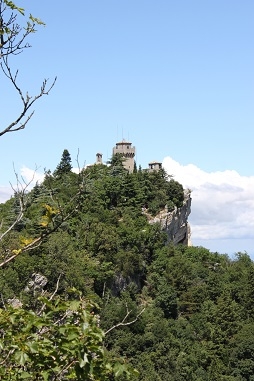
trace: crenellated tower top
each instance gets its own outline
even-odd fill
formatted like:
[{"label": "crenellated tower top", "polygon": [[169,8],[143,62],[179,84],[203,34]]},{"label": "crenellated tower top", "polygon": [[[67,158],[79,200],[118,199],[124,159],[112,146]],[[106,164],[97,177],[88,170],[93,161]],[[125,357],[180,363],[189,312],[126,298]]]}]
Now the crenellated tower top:
[{"label": "crenellated tower top", "polygon": [[113,156],[117,154],[117,153],[121,154],[124,158],[125,159],[123,163],[124,167],[130,172],[128,173],[132,173],[134,169],[134,163],[135,151],[135,147],[132,147],[132,143],[127,141],[124,139],[120,142],[116,143],[115,147],[113,149]]}]

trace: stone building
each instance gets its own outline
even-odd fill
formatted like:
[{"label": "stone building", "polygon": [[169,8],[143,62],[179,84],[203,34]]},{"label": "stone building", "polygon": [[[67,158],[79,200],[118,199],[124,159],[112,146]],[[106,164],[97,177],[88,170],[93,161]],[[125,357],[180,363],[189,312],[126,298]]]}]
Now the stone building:
[{"label": "stone building", "polygon": [[154,162],[150,162],[148,165],[148,170],[149,172],[158,171],[161,169],[162,169],[162,164],[161,162],[153,161]]},{"label": "stone building", "polygon": [[134,163],[135,151],[135,147],[132,147],[132,143],[128,142],[123,139],[121,142],[116,143],[116,144],[113,148],[113,156],[117,154],[118,153],[122,155],[125,160],[123,162],[124,167],[130,172],[128,173],[132,173],[134,169]]}]

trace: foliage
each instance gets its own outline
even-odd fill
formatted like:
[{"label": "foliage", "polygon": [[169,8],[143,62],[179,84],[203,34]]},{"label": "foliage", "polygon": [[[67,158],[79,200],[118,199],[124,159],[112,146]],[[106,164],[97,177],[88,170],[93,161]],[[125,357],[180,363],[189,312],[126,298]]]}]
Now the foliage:
[{"label": "foliage", "polygon": [[[78,379],[83,372],[82,378],[92,380],[90,364],[94,364],[94,380],[114,379],[114,372],[119,375],[119,380],[135,379],[142,381],[166,380],[173,381],[248,381],[252,379],[253,367],[252,331],[254,318],[252,301],[254,293],[253,283],[254,265],[247,253],[237,253],[234,258],[212,252],[202,247],[173,246],[167,239],[159,224],[150,224],[148,218],[151,214],[155,215],[166,206],[171,210],[183,205],[184,195],[182,185],[168,177],[163,170],[151,173],[140,170],[130,174],[117,162],[108,166],[100,164],[84,169],[78,176],[69,169],[60,173],[47,171],[43,184],[39,184],[30,192],[25,194],[27,203],[19,222],[1,241],[0,252],[3,259],[15,250],[21,250],[14,259],[2,266],[0,274],[1,303],[2,307],[0,319],[7,334],[1,336],[4,344],[2,357],[12,378],[28,373],[31,380],[36,374],[26,369],[39,369],[41,378],[43,370],[54,377],[60,372],[62,378]],[[14,197],[0,208],[3,229],[16,220],[20,213],[19,199]],[[75,315],[83,324],[85,315],[89,325],[88,336],[97,348],[99,356],[90,356],[82,325],[75,326]],[[47,283],[41,291],[26,288],[34,273],[43,274],[47,279]],[[37,297],[41,293],[45,296],[55,294],[55,298],[46,303],[44,310]],[[74,287],[79,290],[85,298],[74,302],[70,290]],[[12,299],[19,299],[23,304],[23,309],[15,310],[8,306]],[[32,353],[28,343],[33,336],[37,353]],[[54,323],[72,309],[72,313],[58,325]],[[44,338],[37,333],[43,327],[47,327]],[[36,237],[40,237],[39,243],[28,248]],[[130,368],[139,370],[139,375],[130,373]],[[8,379],[7,370],[2,370],[4,379]],[[75,360],[76,367],[65,368]],[[80,360],[90,363],[80,367]],[[73,331],[75,338],[68,340]],[[43,369],[39,359],[48,369]],[[63,330],[67,336],[64,343]],[[49,356],[43,359],[45,352]]]},{"label": "foliage", "polygon": [[124,373],[128,376],[132,375],[125,365],[115,361],[111,363],[108,359],[103,346],[104,333],[98,326],[99,316],[94,313],[96,306],[82,299],[78,300],[63,301],[58,298],[53,301],[41,298],[42,306],[38,313],[20,308],[9,308],[0,310],[0,318],[1,332],[0,339],[1,363],[0,372],[1,380],[75,380],[107,380]]},{"label": "foliage", "polygon": [[65,174],[70,172],[72,168],[71,161],[71,157],[69,151],[66,149],[65,149],[62,154],[61,160],[60,162],[57,166],[55,171],[54,172],[54,176],[59,177],[63,176]]}]

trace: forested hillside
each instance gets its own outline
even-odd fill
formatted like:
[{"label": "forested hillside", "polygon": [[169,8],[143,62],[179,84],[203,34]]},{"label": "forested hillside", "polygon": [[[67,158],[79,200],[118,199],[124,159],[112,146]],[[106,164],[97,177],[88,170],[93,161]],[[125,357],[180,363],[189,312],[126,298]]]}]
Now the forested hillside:
[{"label": "forested hillside", "polygon": [[[31,192],[18,192],[6,203],[0,205],[1,229],[2,234],[13,224],[13,229],[2,237],[0,250],[2,263],[0,272],[1,308],[0,321],[2,326],[0,345],[2,356],[0,363],[0,372],[2,379],[55,380],[80,379],[92,380],[135,379],[142,381],[166,380],[173,381],[188,380],[199,381],[210,380],[241,381],[254,379],[254,324],[253,320],[254,272],[253,262],[246,253],[238,253],[234,260],[201,247],[174,246],[169,242],[158,224],[149,224],[143,209],[154,215],[167,204],[169,208],[181,207],[183,200],[183,187],[163,171],[149,173],[140,169],[130,175],[123,167],[121,157],[113,157],[110,166],[94,165],[84,170],[78,175],[71,171],[71,159],[66,149],[59,164],[53,173],[47,170],[44,182],[35,186]],[[84,324],[90,331],[76,332],[78,322]],[[35,287],[34,277],[41,278],[41,283]],[[45,330],[51,334],[47,338],[43,337]],[[65,348],[60,354],[54,348]],[[38,342],[32,345],[31,338]],[[21,205],[25,206],[21,214]]]}]

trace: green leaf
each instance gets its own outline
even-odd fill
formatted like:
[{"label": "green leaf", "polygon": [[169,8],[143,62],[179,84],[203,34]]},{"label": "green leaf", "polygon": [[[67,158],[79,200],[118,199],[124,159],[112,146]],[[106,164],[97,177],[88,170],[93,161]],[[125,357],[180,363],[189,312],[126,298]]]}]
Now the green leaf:
[{"label": "green leaf", "polygon": [[44,381],[48,381],[49,377],[49,372],[47,371],[42,371],[41,374],[43,377]]},{"label": "green leaf", "polygon": [[32,353],[38,353],[39,349],[39,346],[37,342],[33,342],[31,343],[27,343],[27,344],[30,349]]},{"label": "green leaf", "polygon": [[32,375],[25,371],[21,373],[20,378],[23,379],[30,378],[31,376]]},{"label": "green leaf", "polygon": [[17,7],[13,2],[8,0],[4,0],[4,1],[7,6],[13,10],[16,10],[23,15],[25,14],[25,9],[23,8]]},{"label": "green leaf", "polygon": [[29,358],[27,354],[25,352],[21,351],[17,351],[14,356],[16,360],[20,365],[24,366],[26,362]]},{"label": "green leaf", "polygon": [[116,363],[118,364],[115,364],[114,369],[115,376],[118,377],[124,373],[127,373],[127,370],[126,365],[120,363]]},{"label": "green leaf", "polygon": [[45,23],[41,20],[40,19],[35,17],[30,14],[29,17],[30,20],[34,23],[40,25],[44,25],[45,27]]},{"label": "green leaf", "polygon": [[88,356],[85,352],[83,359],[80,360],[79,364],[82,369],[88,362],[89,364]]},{"label": "green leaf", "polygon": [[72,302],[71,300],[70,307],[69,305],[70,310],[75,311],[77,311],[80,305],[80,301],[78,300],[73,300]]}]

